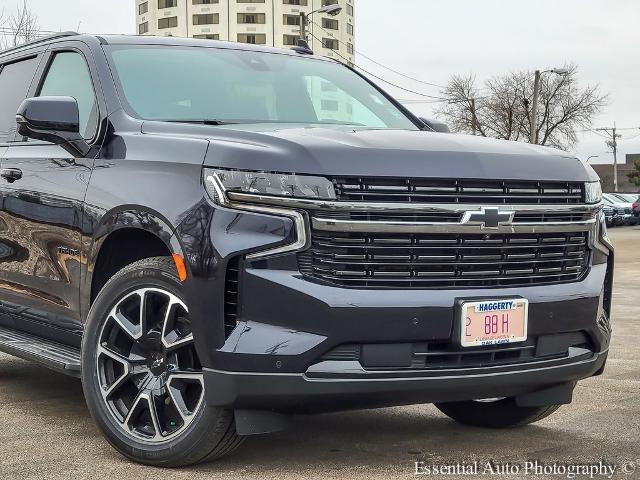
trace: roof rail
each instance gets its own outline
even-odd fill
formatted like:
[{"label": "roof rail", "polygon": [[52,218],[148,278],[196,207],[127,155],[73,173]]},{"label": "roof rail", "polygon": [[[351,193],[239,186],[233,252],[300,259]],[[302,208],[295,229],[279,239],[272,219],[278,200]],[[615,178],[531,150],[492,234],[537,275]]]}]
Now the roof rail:
[{"label": "roof rail", "polygon": [[5,50],[0,50],[0,55],[21,49],[27,47],[35,45],[49,41],[61,38],[69,37],[79,35],[79,33],[70,31],[66,31],[39,38],[35,40],[9,48]]}]

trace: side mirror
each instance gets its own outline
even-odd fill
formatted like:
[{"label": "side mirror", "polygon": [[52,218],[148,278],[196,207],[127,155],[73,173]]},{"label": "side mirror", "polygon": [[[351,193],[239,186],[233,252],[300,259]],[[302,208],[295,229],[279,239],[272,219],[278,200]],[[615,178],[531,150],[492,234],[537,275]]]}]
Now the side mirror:
[{"label": "side mirror", "polygon": [[26,137],[46,141],[59,145],[75,157],[83,157],[87,155],[90,149],[89,145],[80,133],[79,110],[76,100],[72,97],[58,96],[31,97],[23,101],[16,114],[16,121],[18,125],[18,134]]},{"label": "side mirror", "polygon": [[428,119],[423,117],[418,118],[427,126],[431,128],[433,131],[441,133],[451,133],[451,132],[447,124],[432,119]]}]

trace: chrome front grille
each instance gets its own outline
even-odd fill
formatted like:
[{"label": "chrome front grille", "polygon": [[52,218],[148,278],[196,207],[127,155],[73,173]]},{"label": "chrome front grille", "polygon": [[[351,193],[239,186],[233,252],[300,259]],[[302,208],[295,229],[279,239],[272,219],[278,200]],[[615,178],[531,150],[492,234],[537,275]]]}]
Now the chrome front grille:
[{"label": "chrome front grille", "polygon": [[546,205],[579,204],[584,202],[584,184],[576,182],[529,182],[523,181],[449,180],[418,179],[367,177],[337,177],[332,179],[336,189],[337,199],[341,201],[360,202],[385,202],[439,204],[443,203],[456,204],[533,204]]},{"label": "chrome front grille", "polygon": [[[319,218],[346,221],[369,222],[402,222],[441,223],[459,223],[463,217],[463,213],[450,212],[432,212],[428,213],[416,211],[412,212],[400,212],[388,211],[384,212],[362,211],[355,210],[353,211],[322,211],[314,214]],[[589,213],[553,212],[517,212],[514,217],[514,222],[522,224],[527,223],[563,222],[582,222],[587,221],[594,216]]]},{"label": "chrome front grille", "polygon": [[299,253],[299,267],[304,277],[332,285],[354,288],[477,288],[499,286],[519,286],[542,285],[577,281],[586,273],[589,263],[588,232],[515,234],[490,233],[464,234],[429,234],[330,232],[313,230],[310,249]]},{"label": "chrome front grille", "polygon": [[317,199],[228,192],[229,207],[289,217],[295,223],[297,238],[295,243],[249,256],[248,259],[297,251],[299,270],[305,279],[348,288],[418,289],[510,287],[557,284],[580,281],[587,273],[590,263],[590,249],[597,233],[597,220],[603,204],[586,204],[584,184],[576,182],[554,182],[370,178],[331,178],[336,190],[336,199]]}]

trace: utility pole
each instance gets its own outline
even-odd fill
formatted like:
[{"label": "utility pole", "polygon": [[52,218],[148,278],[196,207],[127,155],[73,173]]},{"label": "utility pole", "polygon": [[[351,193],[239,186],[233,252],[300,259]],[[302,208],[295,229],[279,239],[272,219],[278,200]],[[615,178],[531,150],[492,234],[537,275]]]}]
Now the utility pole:
[{"label": "utility pole", "polygon": [[304,12],[300,12],[300,36],[301,40],[307,41],[307,35],[306,31],[307,23],[307,16]]},{"label": "utility pole", "polygon": [[539,139],[537,126],[538,118],[538,109],[542,74],[551,73],[565,77],[571,72],[565,68],[554,68],[554,69],[542,71],[538,70],[535,71],[535,76],[533,98],[531,116],[530,143],[537,144]]},{"label": "utility pole", "polygon": [[617,150],[618,144],[617,139],[622,137],[622,135],[618,134],[615,122],[613,128],[600,128],[595,130],[605,132],[611,136],[611,140],[607,141],[607,145],[611,147],[613,151],[613,156],[614,160],[613,167],[613,176],[614,192],[618,192],[619,189],[618,184],[618,177],[617,154]]},{"label": "utility pole", "polygon": [[476,114],[476,99],[472,97],[471,101],[471,105],[472,123],[472,130],[474,137],[476,134],[476,127],[477,123]]},{"label": "utility pole", "polygon": [[613,166],[614,188],[614,192],[617,193],[618,191],[618,179],[617,156],[617,140],[618,136],[622,137],[616,133],[616,128],[615,123],[612,132],[612,142],[614,162]]},{"label": "utility pole", "polygon": [[534,89],[532,107],[531,118],[530,141],[531,144],[538,144],[537,133],[538,104],[539,100],[541,75],[541,70],[536,70],[535,73]]},{"label": "utility pole", "polygon": [[300,12],[300,40],[304,41],[304,42],[308,49],[307,40],[307,27],[309,23],[309,19],[313,14],[318,13],[334,17],[338,15],[342,11],[342,7],[337,4],[330,4],[322,7],[309,13]]},{"label": "utility pole", "polygon": [[[188,4],[189,3],[185,2],[185,12],[186,32],[186,37],[189,38],[189,17]],[[79,32],[79,29],[75,31]]]}]

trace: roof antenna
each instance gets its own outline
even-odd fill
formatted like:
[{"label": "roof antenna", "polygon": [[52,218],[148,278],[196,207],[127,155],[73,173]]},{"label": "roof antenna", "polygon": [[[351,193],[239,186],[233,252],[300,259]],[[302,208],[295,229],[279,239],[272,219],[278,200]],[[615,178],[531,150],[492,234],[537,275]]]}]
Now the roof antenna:
[{"label": "roof antenna", "polygon": [[297,52],[298,53],[308,55],[313,55],[314,53],[308,43],[305,39],[301,38],[297,40],[297,44],[296,46],[291,48],[293,50]]}]

